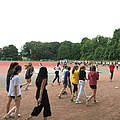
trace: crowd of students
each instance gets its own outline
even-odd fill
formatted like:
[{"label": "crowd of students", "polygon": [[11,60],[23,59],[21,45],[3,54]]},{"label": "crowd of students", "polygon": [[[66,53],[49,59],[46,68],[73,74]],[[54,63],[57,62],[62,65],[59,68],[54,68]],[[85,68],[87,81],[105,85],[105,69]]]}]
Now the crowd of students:
[{"label": "crowd of students", "polygon": [[[86,105],[87,103],[88,105],[92,98],[93,99],[95,104],[96,102],[97,82],[99,79],[99,71],[95,68],[99,66],[91,65],[90,68],[88,75],[88,77],[87,79],[86,72],[86,66],[80,66],[76,64],[75,65],[72,70],[72,79],[70,79],[71,69],[71,67],[67,65],[64,65],[62,69],[61,68],[59,61],[55,67],[54,66],[55,73],[55,77],[53,81],[51,82],[54,83],[57,79],[58,85],[60,85],[60,81],[59,72],[60,70],[62,73],[62,84],[63,86],[58,96],[60,98],[63,96],[61,95],[67,94],[66,90],[67,86],[69,87],[71,96],[71,101],[76,103],[77,104],[81,103],[80,98],[82,93],[83,93],[86,100]],[[21,98],[21,87],[26,86],[24,90],[28,90],[28,88],[31,82],[31,78],[33,74],[34,70],[34,68],[31,63],[25,66],[26,71],[25,74],[26,83],[20,84],[20,81],[19,74],[22,70],[22,67],[16,62],[12,62],[14,63],[11,63],[9,68],[8,70],[6,82],[6,89],[8,93],[8,101],[6,109],[6,113],[3,117],[3,119],[8,120],[11,116],[13,112],[14,114],[14,118],[17,120],[20,115],[19,111]],[[36,79],[36,93],[37,107],[36,105],[31,113],[31,115],[25,120],[30,120],[31,118],[36,117],[39,115],[43,108],[44,108],[43,114],[44,118],[44,120],[47,120],[47,117],[51,116],[51,109],[50,105],[47,91],[46,87],[48,83],[48,72],[46,67],[42,66],[42,64],[40,64],[41,68],[40,66],[39,72]],[[89,87],[91,88],[92,92],[91,96],[87,96],[85,89],[85,81],[88,80],[89,82]],[[111,75],[110,80],[112,81],[114,70],[115,67],[113,63],[109,66]],[[10,111],[10,105],[12,101],[13,99],[15,103],[15,105]]]},{"label": "crowd of students", "polygon": [[[71,101],[74,101],[77,105],[77,103],[81,103],[80,98],[81,94],[83,93],[85,97],[86,101],[86,104],[88,104],[91,99],[94,98],[94,102],[96,103],[96,98],[97,84],[97,80],[99,80],[99,75],[97,71],[96,73],[96,66],[94,66],[94,65],[90,67],[90,72],[88,74],[88,79],[86,76],[86,68],[85,66],[81,66],[80,69],[79,68],[79,66],[77,65],[75,65],[72,70],[72,80],[70,80],[70,73],[71,67],[65,66],[64,65],[65,70],[65,74],[63,70],[63,73],[62,78],[64,78],[63,81],[63,87],[58,96],[60,97],[58,98],[61,98],[63,93],[65,92],[63,91],[66,91],[67,86],[69,87],[71,96]],[[85,81],[88,80],[89,80],[89,85],[92,90],[92,94],[91,96],[87,96],[85,89]],[[78,87],[79,85],[79,89],[78,91]],[[79,71],[77,70],[79,69]],[[71,89],[73,88],[73,90]],[[73,84],[73,87],[72,86]]]}]

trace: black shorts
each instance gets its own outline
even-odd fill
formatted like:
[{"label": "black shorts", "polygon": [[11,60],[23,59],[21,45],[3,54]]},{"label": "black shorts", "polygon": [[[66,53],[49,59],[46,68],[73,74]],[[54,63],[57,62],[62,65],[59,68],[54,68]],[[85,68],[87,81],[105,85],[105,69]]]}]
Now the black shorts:
[{"label": "black shorts", "polygon": [[93,89],[97,89],[97,86],[95,85],[90,85],[90,88]]},{"label": "black shorts", "polygon": [[[9,96],[13,99],[15,99],[15,96]],[[21,97],[21,95],[20,95],[16,97]]]}]

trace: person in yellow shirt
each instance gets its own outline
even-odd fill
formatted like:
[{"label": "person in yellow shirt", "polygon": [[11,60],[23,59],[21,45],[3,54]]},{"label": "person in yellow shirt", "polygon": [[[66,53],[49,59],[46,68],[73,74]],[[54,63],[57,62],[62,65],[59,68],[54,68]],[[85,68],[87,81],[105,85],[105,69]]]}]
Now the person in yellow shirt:
[{"label": "person in yellow shirt", "polygon": [[74,66],[73,70],[72,71],[72,83],[74,88],[73,89],[73,93],[71,101],[73,101],[75,96],[77,96],[78,92],[78,88],[79,78],[78,66]]}]

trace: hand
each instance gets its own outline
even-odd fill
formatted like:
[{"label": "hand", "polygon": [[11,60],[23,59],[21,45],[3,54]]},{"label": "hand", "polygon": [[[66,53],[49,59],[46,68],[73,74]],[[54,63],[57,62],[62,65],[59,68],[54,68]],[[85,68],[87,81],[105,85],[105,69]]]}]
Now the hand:
[{"label": "hand", "polygon": [[39,103],[41,103],[41,99],[39,97],[38,102]]}]

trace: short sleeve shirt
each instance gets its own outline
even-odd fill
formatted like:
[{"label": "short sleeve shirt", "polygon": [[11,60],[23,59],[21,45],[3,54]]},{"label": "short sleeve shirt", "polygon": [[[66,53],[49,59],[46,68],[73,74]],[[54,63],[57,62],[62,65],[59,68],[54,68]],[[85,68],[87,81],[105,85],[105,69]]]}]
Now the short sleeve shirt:
[{"label": "short sleeve shirt", "polygon": [[86,73],[83,69],[79,74],[79,80],[84,80],[85,82],[86,74]]},{"label": "short sleeve shirt", "polygon": [[[71,78],[70,77],[70,73],[71,72],[67,71],[66,70],[64,78],[64,82],[62,83],[67,84],[67,77]],[[70,78],[69,81],[70,83]]]},{"label": "short sleeve shirt", "polygon": [[20,84],[19,76],[17,75],[15,75],[10,81],[10,86],[8,94],[8,96],[15,96],[15,94],[14,87],[17,86],[17,96],[20,96],[21,95]]}]

